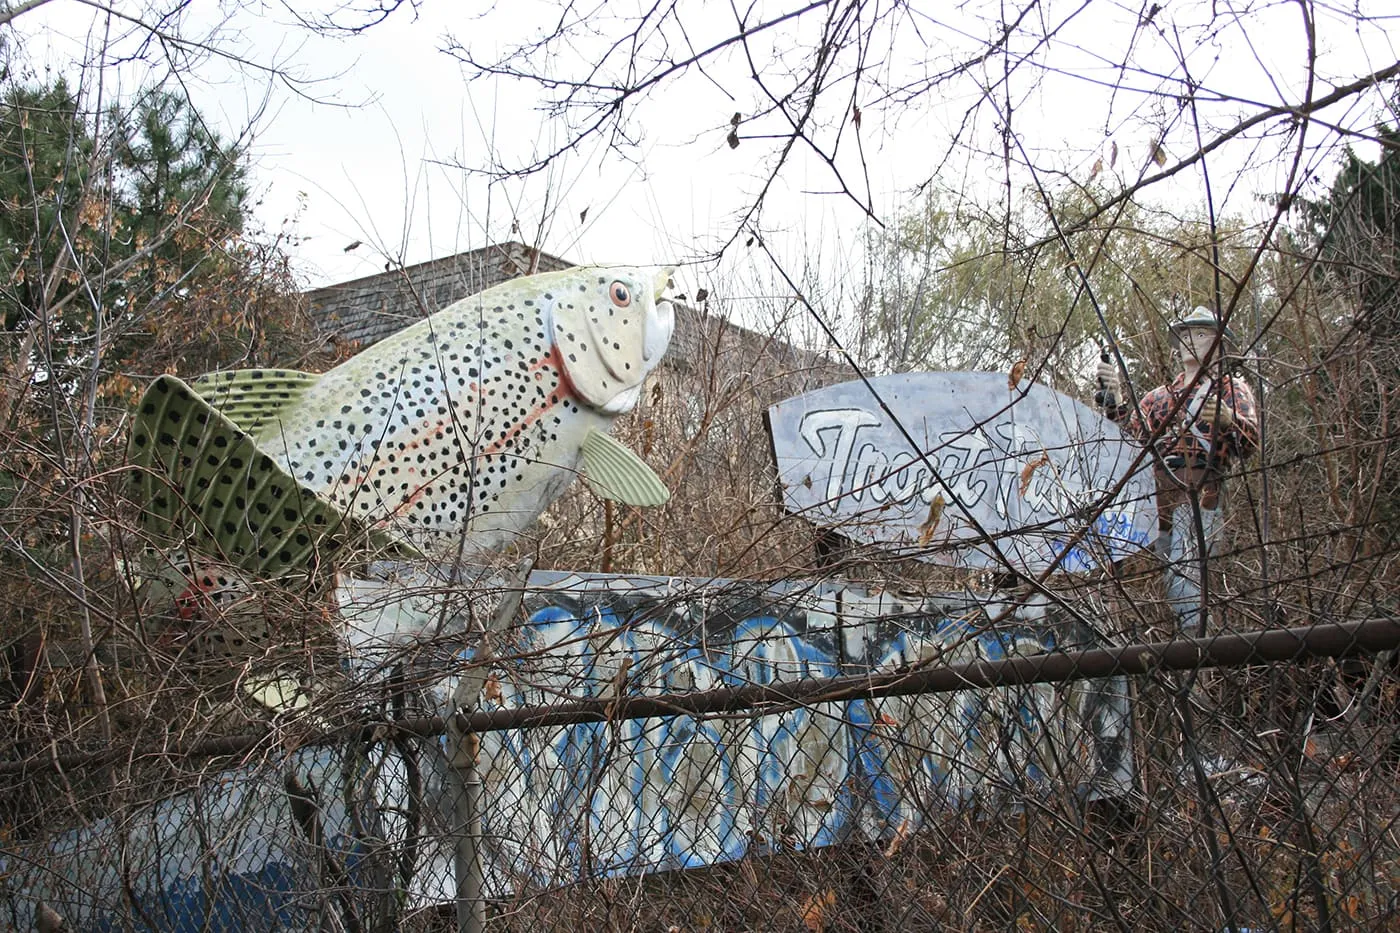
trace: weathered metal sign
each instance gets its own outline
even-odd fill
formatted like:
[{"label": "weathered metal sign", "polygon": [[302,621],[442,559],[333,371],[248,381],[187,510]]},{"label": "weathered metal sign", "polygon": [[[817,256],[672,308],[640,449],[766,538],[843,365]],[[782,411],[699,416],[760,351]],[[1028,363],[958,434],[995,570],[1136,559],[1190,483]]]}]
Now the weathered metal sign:
[{"label": "weathered metal sign", "polygon": [[[819,704],[780,712],[704,717],[682,715],[485,733],[480,745],[487,892],[498,897],[579,879],[716,864],[754,854],[817,848],[853,838],[890,838],[974,799],[987,806],[1048,793],[1115,796],[1131,789],[1133,777],[1126,682],[1110,679]],[[306,748],[207,777],[200,787],[55,837],[0,851],[0,924],[28,930],[41,899],[81,931],[116,928],[133,915],[151,930],[271,930],[316,928],[328,913],[354,909],[365,927],[392,927],[395,912],[453,901],[452,824],[441,745],[351,744],[338,748]],[[482,701],[486,708],[538,707],[581,697],[673,693],[1029,654],[1096,643],[1090,627],[1042,605],[960,595],[911,599],[844,585],[797,580],[774,586],[672,578],[536,573],[530,580],[522,623],[504,634]],[[381,693],[388,671],[402,666],[438,712],[448,712],[457,681],[446,673],[467,639],[467,603],[486,589],[407,568],[392,578],[346,581],[339,592],[348,655],[364,701]],[[296,809],[314,808],[319,844]]]},{"label": "weathered metal sign", "polygon": [[1053,565],[1065,571],[1089,570],[1150,544],[1156,533],[1153,477],[1146,463],[1134,473],[1130,468],[1140,451],[1114,425],[1083,404],[1037,383],[1010,389],[1002,373],[954,372],[897,374],[828,387],[782,401],[767,411],[783,502],[788,510],[859,542],[880,545],[927,560],[959,566],[1040,571]]}]

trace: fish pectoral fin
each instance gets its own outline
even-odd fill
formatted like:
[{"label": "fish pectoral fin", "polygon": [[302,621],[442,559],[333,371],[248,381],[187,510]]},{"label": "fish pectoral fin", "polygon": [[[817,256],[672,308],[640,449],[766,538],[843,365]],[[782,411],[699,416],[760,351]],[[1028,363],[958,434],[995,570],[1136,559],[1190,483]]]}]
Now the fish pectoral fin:
[{"label": "fish pectoral fin", "polygon": [[582,446],[583,474],[590,487],[601,497],[636,506],[659,506],[669,499],[669,491],[664,483],[647,464],[628,448],[608,435],[595,429],[588,432]]},{"label": "fish pectoral fin", "polygon": [[283,713],[302,710],[310,706],[310,700],[299,682],[291,677],[250,677],[243,682],[242,687],[245,694],[250,698],[275,713]]},{"label": "fish pectoral fin", "polygon": [[140,525],[159,547],[185,546],[262,578],[285,576],[305,570],[321,558],[346,546],[394,549],[387,535],[366,532],[331,502],[295,480],[278,461],[264,453],[248,433],[211,406],[207,399],[173,375],[157,377],[140,401],[131,429],[127,455],[132,468],[128,493],[141,508]]},{"label": "fish pectoral fin", "polygon": [[195,379],[189,386],[213,408],[242,429],[256,435],[260,428],[276,419],[280,412],[293,405],[320,379],[319,375],[288,369],[248,369],[210,373]]}]

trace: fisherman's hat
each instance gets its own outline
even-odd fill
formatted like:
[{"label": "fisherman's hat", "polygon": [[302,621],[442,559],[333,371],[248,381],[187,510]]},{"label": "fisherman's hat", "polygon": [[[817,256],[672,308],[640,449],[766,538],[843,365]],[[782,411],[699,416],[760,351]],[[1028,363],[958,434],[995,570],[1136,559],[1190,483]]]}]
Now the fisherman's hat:
[{"label": "fisherman's hat", "polygon": [[1169,326],[1170,331],[1175,335],[1184,330],[1196,328],[1207,329],[1223,334],[1227,340],[1233,341],[1236,337],[1231,329],[1222,325],[1217,315],[1205,306],[1197,306],[1187,315]]}]

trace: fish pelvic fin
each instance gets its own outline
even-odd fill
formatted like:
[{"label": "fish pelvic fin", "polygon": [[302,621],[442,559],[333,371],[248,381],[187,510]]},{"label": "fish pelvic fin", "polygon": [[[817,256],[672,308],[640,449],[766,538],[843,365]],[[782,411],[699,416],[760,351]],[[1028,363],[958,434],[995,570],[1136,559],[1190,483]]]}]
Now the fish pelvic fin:
[{"label": "fish pelvic fin", "polygon": [[263,427],[275,421],[279,414],[297,403],[307,391],[319,381],[319,375],[288,369],[247,369],[216,372],[197,377],[190,385],[210,406],[249,434],[258,435]]},{"label": "fish pelvic fin", "polygon": [[603,432],[592,428],[585,437],[582,447],[583,474],[588,485],[601,497],[636,506],[659,506],[668,501],[670,494],[665,484],[648,465],[627,447]]},{"label": "fish pelvic fin", "polygon": [[157,378],[142,397],[129,435],[128,458],[131,468],[128,492],[141,509],[140,525],[158,547],[186,547],[260,577],[280,577],[302,572],[321,561],[359,551],[414,556],[417,550],[382,531],[367,531],[326,499],[296,481],[282,465],[262,451],[248,432],[211,405],[206,397],[176,377],[167,375]]}]

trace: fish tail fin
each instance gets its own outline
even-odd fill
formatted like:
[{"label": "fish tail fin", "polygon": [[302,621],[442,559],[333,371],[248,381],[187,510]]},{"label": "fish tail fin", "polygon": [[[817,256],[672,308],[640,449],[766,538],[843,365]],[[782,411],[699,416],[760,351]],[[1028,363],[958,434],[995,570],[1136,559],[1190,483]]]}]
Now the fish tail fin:
[{"label": "fish tail fin", "polygon": [[[210,404],[209,399],[174,376],[158,377],[143,396],[132,426],[128,450],[131,466],[130,494],[142,507],[140,525],[160,547],[185,546],[262,577],[278,577],[304,570],[316,563],[324,550],[373,537],[350,522],[336,506],[295,480],[282,465],[262,451],[249,433]],[[380,540],[378,544],[394,548],[398,542]]]}]

